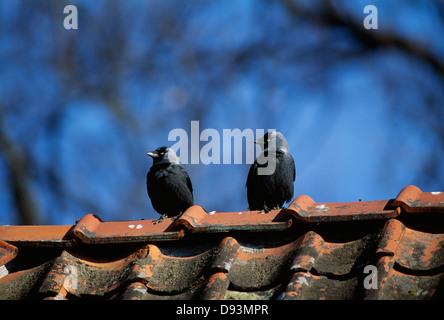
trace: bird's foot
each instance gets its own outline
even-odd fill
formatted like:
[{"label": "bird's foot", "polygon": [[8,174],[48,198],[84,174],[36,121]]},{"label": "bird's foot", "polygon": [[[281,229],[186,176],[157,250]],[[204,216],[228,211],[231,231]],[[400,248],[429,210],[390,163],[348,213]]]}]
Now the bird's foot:
[{"label": "bird's foot", "polygon": [[276,210],[283,209],[283,207],[281,206],[275,206],[271,208],[269,207],[264,203],[264,207],[263,208],[260,212],[261,213],[267,213],[271,211],[272,210]]},{"label": "bird's foot", "polygon": [[158,219],[154,220],[154,224],[156,224],[161,223],[164,219],[168,217],[166,214],[164,214]]}]

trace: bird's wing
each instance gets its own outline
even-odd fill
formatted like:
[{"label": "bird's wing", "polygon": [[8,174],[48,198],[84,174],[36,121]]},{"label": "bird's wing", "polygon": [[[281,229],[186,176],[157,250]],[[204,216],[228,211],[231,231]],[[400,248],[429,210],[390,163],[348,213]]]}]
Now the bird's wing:
[{"label": "bird's wing", "polygon": [[192,194],[193,192],[193,188],[191,180],[187,172],[184,169],[186,176],[186,182],[188,187],[191,192]]},{"label": "bird's wing", "polygon": [[256,173],[258,164],[256,160],[250,167],[248,174],[246,183],[246,187],[248,188],[252,181],[251,181],[254,177]]},{"label": "bird's wing", "polygon": [[295,163],[293,157],[289,154],[291,160],[292,166],[291,164],[291,169],[293,172],[293,181],[295,181],[296,174]]},{"label": "bird's wing", "polygon": [[181,171],[183,174],[184,179],[185,177],[185,181],[189,191],[190,191],[192,198],[193,196],[193,188],[191,180],[188,173],[184,167],[182,166],[180,166]]}]

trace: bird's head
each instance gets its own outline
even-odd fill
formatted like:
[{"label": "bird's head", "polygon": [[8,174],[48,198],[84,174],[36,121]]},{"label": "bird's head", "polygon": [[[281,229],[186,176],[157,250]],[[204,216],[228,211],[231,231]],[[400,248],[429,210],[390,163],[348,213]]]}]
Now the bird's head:
[{"label": "bird's head", "polygon": [[262,137],[255,140],[254,143],[260,145],[263,151],[268,150],[270,146],[271,147],[284,152],[289,152],[288,144],[283,134],[279,132],[273,131],[269,131],[271,132],[268,132]]},{"label": "bird's head", "polygon": [[158,148],[154,151],[146,153],[149,156],[153,158],[153,165],[156,164],[165,163],[176,164],[180,164],[179,158],[176,154],[173,149],[164,146]]}]

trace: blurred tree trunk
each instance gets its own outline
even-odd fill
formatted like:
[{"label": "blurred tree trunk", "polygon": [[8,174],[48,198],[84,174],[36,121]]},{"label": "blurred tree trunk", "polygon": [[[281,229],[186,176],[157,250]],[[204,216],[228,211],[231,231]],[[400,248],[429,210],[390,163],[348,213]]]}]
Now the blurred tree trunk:
[{"label": "blurred tree trunk", "polygon": [[17,214],[18,218],[18,223],[24,225],[35,224],[37,220],[38,211],[29,187],[29,166],[26,165],[27,161],[25,159],[24,154],[8,137],[4,129],[2,114],[0,109],[0,154],[3,154],[3,157],[6,168],[8,180],[8,184],[11,191],[12,201],[15,206],[16,212],[12,212],[9,214]]}]

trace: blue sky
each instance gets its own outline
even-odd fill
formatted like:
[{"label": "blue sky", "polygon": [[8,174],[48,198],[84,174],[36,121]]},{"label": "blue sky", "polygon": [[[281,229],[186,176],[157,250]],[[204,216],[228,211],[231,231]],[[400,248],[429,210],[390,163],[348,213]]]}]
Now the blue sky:
[{"label": "blue sky", "polygon": [[[426,192],[444,188],[439,178],[425,184],[420,174],[438,140],[424,122],[417,124],[403,113],[421,114],[424,90],[441,90],[440,82],[418,63],[389,50],[345,60],[334,58],[334,46],[345,48],[356,46],[341,29],[328,32],[305,21],[291,18],[279,4],[259,1],[193,2],[178,7],[177,2],[130,1],[106,18],[109,2],[72,1],[79,9],[79,30],[61,29],[63,19],[62,4],[49,0],[38,10],[28,9],[25,1],[5,1],[0,4],[0,14],[3,30],[0,34],[0,63],[4,71],[0,78],[0,107],[5,108],[4,128],[20,148],[29,152],[36,163],[29,163],[33,177],[29,183],[39,208],[41,222],[48,224],[69,224],[91,212],[106,220],[157,218],[146,194],[145,177],[152,161],[145,153],[163,145],[173,145],[168,140],[168,133],[177,127],[189,132],[191,119],[200,121],[200,129],[213,128],[222,136],[222,129],[275,129],[285,135],[296,164],[295,196],[307,194],[317,202],[349,202],[395,198],[403,187],[413,183]],[[369,32],[391,31],[421,43],[442,58],[444,49],[437,33],[442,27],[433,7],[426,1],[409,2],[391,1],[338,1],[338,6],[359,21],[364,19],[363,9],[366,4],[377,5],[379,30]],[[239,211],[247,208],[245,183],[249,165],[193,165],[186,166],[193,182],[195,202],[208,210]],[[0,160],[0,224],[14,224],[16,220],[5,163]],[[108,53],[124,48],[122,70],[116,71],[99,55],[101,42],[118,41],[119,30],[126,32],[121,44],[111,45]],[[53,188],[42,170],[52,166],[56,168],[62,183],[58,191]],[[53,136],[47,128],[52,110],[61,110],[57,131]],[[74,57],[64,71],[60,71],[65,52]],[[102,97],[101,89],[110,84],[114,95]],[[235,54],[250,47],[255,48],[243,59]],[[113,103],[122,108],[112,113]],[[112,72],[120,72],[115,79]],[[17,110],[11,107],[17,101]]]}]

